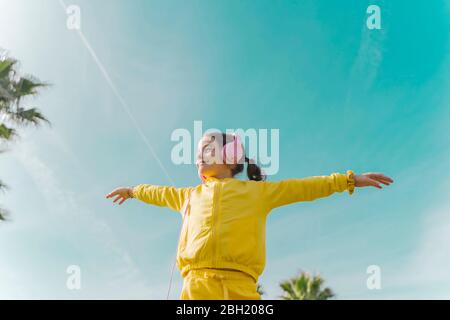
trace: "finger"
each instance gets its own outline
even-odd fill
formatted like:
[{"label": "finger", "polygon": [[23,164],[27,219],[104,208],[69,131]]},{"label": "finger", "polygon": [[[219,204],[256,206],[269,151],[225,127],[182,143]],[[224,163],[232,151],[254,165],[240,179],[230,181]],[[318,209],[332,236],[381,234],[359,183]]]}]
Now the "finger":
[{"label": "finger", "polygon": [[377,176],[380,181],[385,181],[389,183],[393,183],[394,182],[393,179],[392,179],[389,177],[382,174]]},{"label": "finger", "polygon": [[372,177],[372,179],[377,181],[386,185],[390,185],[391,182],[387,180],[377,176],[376,177]]},{"label": "finger", "polygon": [[106,198],[108,198],[108,199],[118,194],[116,191],[113,191],[107,195]]},{"label": "finger", "polygon": [[374,173],[370,174],[371,179],[372,178],[375,177],[379,180],[381,180],[391,183],[395,181],[391,178],[381,173]]},{"label": "finger", "polygon": [[379,178],[378,181],[386,185],[390,185],[392,182],[391,180],[383,179]]},{"label": "finger", "polygon": [[117,195],[117,196],[114,200],[113,202],[115,203],[121,198],[123,197],[121,195]]},{"label": "finger", "polygon": [[375,180],[371,179],[369,179],[369,181],[370,185],[371,185],[379,189],[382,189],[381,185]]},{"label": "finger", "polygon": [[124,198],[123,198],[121,202],[119,202],[119,206],[120,205],[123,203],[128,199]]}]

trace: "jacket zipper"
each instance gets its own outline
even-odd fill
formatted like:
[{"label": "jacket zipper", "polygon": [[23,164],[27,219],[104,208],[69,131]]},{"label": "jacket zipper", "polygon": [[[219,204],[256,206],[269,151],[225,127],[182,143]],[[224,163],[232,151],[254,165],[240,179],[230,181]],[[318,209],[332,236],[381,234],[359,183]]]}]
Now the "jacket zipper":
[{"label": "jacket zipper", "polygon": [[217,248],[216,229],[217,212],[217,207],[218,187],[218,182],[215,182],[214,186],[213,203],[213,208],[212,212],[213,216],[212,235],[213,243],[213,254],[212,261],[213,267],[218,267],[216,266],[217,260]]}]

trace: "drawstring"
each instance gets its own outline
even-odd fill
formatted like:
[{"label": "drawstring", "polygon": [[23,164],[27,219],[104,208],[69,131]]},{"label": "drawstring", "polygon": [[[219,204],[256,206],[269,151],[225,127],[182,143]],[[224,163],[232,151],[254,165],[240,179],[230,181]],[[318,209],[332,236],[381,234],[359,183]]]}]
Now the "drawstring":
[{"label": "drawstring", "polygon": [[168,290],[166,300],[170,299],[169,298],[172,282],[174,269],[176,264],[178,253],[178,246],[180,242],[183,228],[185,221],[186,215],[188,211],[188,209],[190,205],[190,200],[191,194],[189,193],[188,199],[184,210],[183,217],[183,222],[181,227],[180,234],[177,247],[177,253],[175,254],[175,258],[171,269],[171,273],[170,277]]}]

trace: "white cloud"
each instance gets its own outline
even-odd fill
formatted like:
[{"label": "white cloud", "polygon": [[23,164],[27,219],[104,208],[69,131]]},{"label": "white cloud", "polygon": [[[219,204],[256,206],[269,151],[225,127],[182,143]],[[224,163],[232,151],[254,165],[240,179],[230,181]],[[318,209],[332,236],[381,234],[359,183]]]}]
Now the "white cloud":
[{"label": "white cloud", "polygon": [[423,291],[422,298],[434,298],[434,293],[429,289],[438,287],[447,291],[446,297],[440,298],[450,298],[450,252],[448,248],[450,247],[450,202],[442,206],[425,213],[423,225],[423,232],[418,235],[418,244],[407,264],[400,269],[398,273],[390,281],[394,287],[398,287],[405,286],[419,288],[430,288]]}]

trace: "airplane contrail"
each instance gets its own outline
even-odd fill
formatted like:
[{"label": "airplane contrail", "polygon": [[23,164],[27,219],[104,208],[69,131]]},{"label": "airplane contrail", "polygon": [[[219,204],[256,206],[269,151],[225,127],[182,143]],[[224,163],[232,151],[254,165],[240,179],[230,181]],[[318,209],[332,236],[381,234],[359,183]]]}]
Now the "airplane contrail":
[{"label": "airplane contrail", "polygon": [[[117,88],[112,80],[109,75],[103,64],[98,57],[95,51],[92,47],[89,42],[80,29],[76,29],[76,33],[77,32],[82,42],[86,48],[89,52],[102,74],[111,89],[118,100],[122,108],[126,113],[140,136],[144,143],[150,151],[152,155],[171,184],[173,185],[175,184],[173,180],[166,169],[154,150],[154,149],[145,135],[138,122],[133,115],[128,105],[124,99],[119,92]],[[63,8],[66,13],[67,7],[63,0],[59,0],[59,2]]]}]

